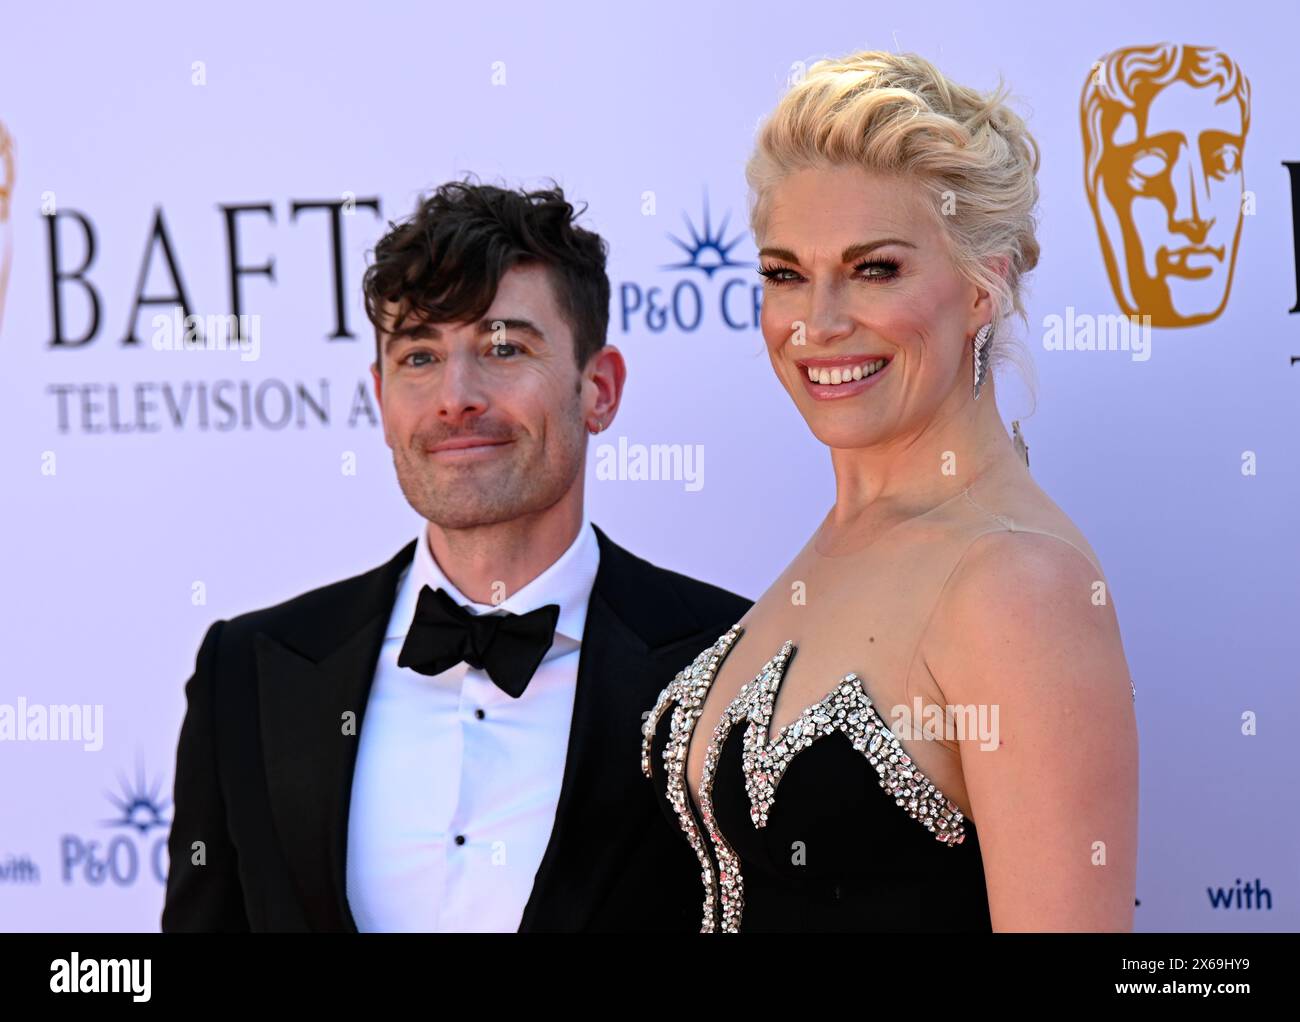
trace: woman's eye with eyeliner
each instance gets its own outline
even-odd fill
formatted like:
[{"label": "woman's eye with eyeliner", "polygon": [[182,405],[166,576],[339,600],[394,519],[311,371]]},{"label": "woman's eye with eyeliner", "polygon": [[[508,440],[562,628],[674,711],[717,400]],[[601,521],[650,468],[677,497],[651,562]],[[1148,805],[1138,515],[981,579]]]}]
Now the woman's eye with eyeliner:
[{"label": "woman's eye with eyeliner", "polygon": [[[871,280],[882,281],[889,280],[896,276],[900,265],[893,260],[870,260],[855,265],[855,272],[862,274]],[[875,270],[880,272],[866,272]]]},{"label": "woman's eye with eyeliner", "polygon": [[[893,280],[897,275],[901,265],[894,260],[879,259],[864,261],[854,266],[855,274],[876,282]],[[794,282],[800,276],[794,271],[780,266],[761,266],[758,272],[772,285],[781,285]]]},{"label": "woman's eye with eyeliner", "polygon": [[782,277],[781,274],[793,274],[796,276],[795,272],[784,267],[774,266],[761,266],[758,271],[769,283],[778,285],[790,282],[790,278]]}]

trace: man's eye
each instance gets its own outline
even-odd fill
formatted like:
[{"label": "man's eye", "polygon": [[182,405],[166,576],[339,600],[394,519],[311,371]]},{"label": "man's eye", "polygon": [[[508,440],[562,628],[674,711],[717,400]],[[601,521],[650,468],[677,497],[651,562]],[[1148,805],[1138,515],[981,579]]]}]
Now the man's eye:
[{"label": "man's eye", "polygon": [[406,355],[402,360],[403,363],[408,364],[414,367],[426,364],[426,362],[414,361],[420,359],[427,359],[431,357],[429,352],[421,351],[414,351]]},{"label": "man's eye", "polygon": [[502,349],[507,349],[506,355],[514,354],[520,350],[518,346],[511,342],[499,342],[492,345],[492,349],[493,354],[499,354]]}]

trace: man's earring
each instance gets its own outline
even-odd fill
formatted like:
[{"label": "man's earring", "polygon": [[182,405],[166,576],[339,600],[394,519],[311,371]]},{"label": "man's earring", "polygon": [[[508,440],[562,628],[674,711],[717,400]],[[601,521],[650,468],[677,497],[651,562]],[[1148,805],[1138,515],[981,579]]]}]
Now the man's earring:
[{"label": "man's earring", "polygon": [[597,419],[593,428],[589,423],[588,429],[593,435],[598,434],[603,430],[603,421],[598,419]]},{"label": "man's earring", "polygon": [[987,376],[991,344],[992,324],[987,322],[977,333],[973,339],[974,393],[974,400],[978,399],[983,384]]}]

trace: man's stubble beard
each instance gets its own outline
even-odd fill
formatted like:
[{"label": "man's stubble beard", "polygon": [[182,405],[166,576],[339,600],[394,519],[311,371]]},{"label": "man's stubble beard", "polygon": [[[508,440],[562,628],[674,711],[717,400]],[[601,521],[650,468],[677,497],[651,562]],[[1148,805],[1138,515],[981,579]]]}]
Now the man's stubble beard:
[{"label": "man's stubble beard", "polygon": [[[416,440],[414,446],[394,448],[393,459],[399,485],[409,504],[425,519],[445,529],[463,529],[506,522],[547,509],[562,499],[579,479],[585,465],[585,430],[579,409],[579,395],[575,391],[569,414],[551,421],[564,424],[563,432],[548,434],[545,460],[537,443],[527,444],[527,434],[512,441],[510,454],[476,465],[436,467],[422,449],[423,440]],[[532,453],[540,455],[525,462],[520,459]]]}]

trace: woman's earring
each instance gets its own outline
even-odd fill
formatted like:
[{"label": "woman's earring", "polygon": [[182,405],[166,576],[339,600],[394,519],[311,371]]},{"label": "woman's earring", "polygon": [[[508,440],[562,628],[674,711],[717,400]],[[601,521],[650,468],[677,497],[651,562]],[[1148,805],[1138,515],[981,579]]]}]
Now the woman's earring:
[{"label": "woman's earring", "polygon": [[978,399],[982,385],[986,378],[989,364],[989,358],[991,346],[989,342],[992,334],[992,323],[986,323],[976,334],[973,341],[974,391],[974,400]]}]

